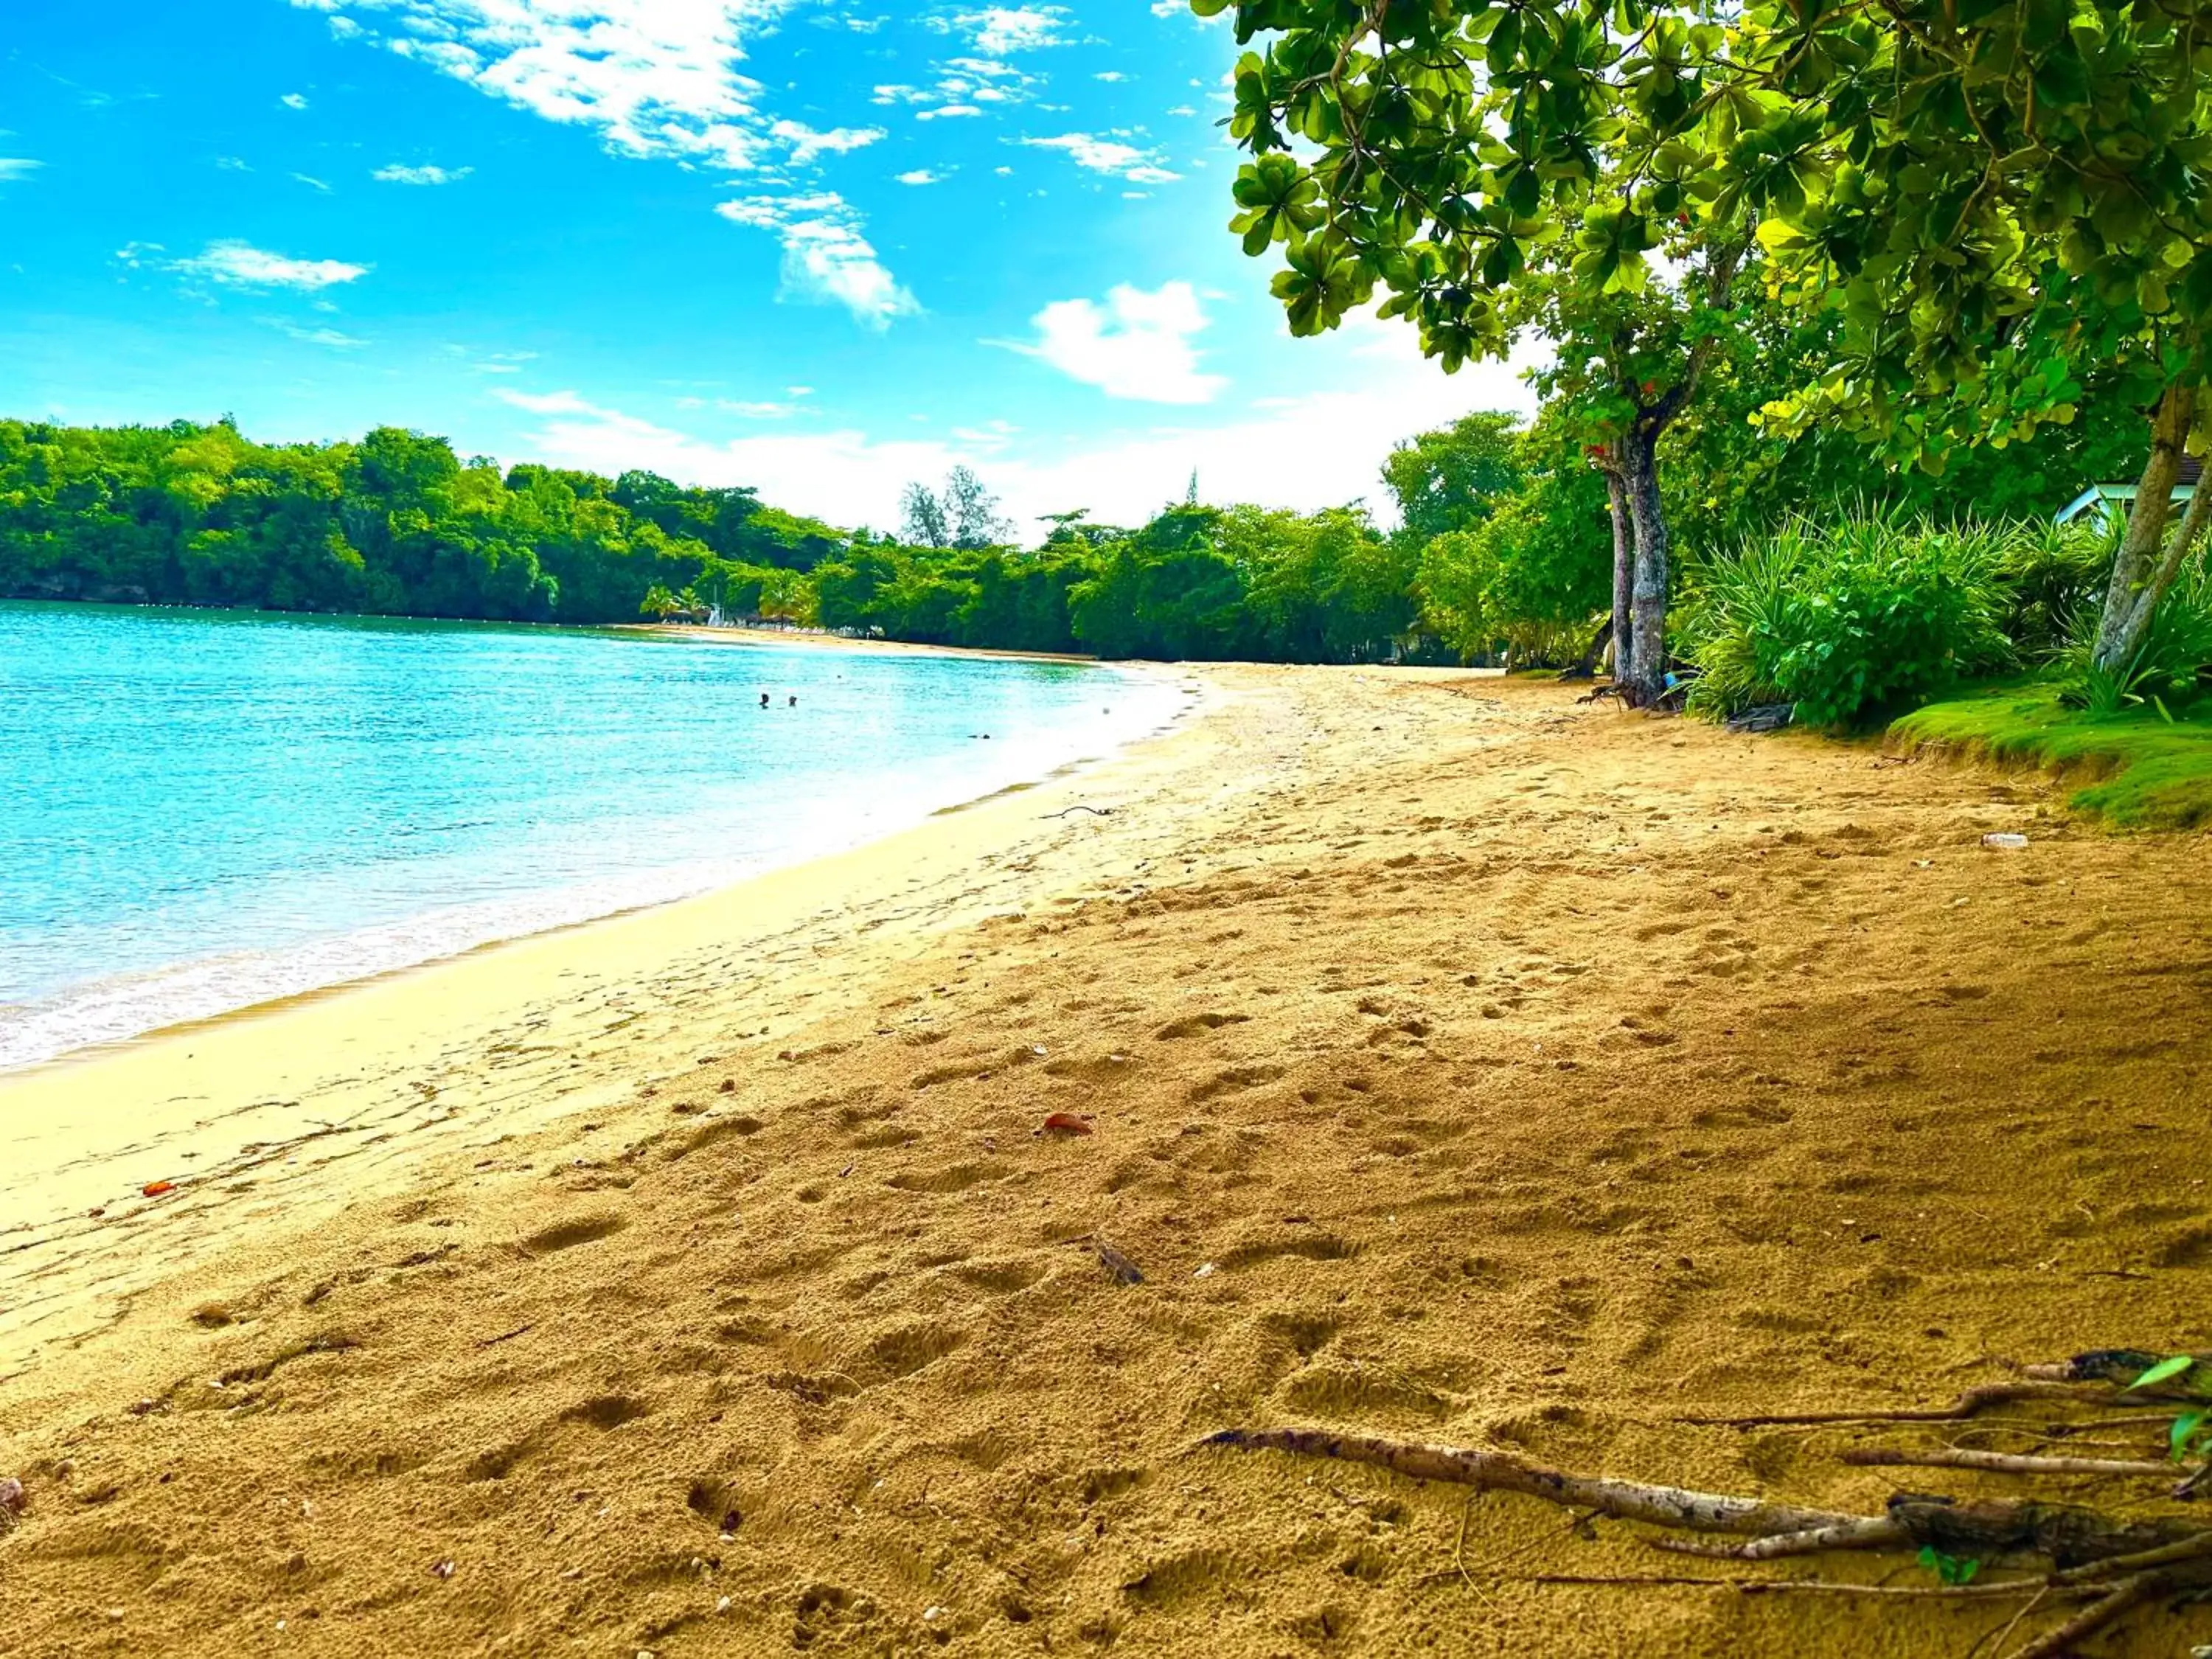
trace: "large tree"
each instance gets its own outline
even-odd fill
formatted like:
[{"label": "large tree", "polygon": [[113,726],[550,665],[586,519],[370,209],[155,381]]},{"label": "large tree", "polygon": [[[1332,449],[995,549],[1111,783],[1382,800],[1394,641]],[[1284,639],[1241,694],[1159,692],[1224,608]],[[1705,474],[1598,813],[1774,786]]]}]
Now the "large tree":
[{"label": "large tree", "polygon": [[[1576,1],[1234,0],[1239,40],[1269,34],[1269,49],[1239,61],[1232,132],[1255,155],[1235,185],[1247,251],[1281,247],[1285,267],[1274,282],[1297,333],[1318,332],[1387,289],[1382,312],[1412,318],[1444,366],[1503,349],[1531,267],[1548,267],[1561,314],[1583,317],[1590,301],[1639,291],[1652,251],[1686,238],[1717,263],[1753,227],[1790,298],[1840,317],[1840,351],[1807,395],[1776,400],[1780,422],[1849,422],[1935,467],[1961,447],[2014,442],[2073,416],[2093,368],[2143,410],[2148,455],[2106,599],[2096,654],[2107,668],[2125,664],[2212,511],[2209,490],[2169,534],[2172,489],[2185,453],[2203,452],[2212,422],[2212,203],[2205,185],[2212,143],[2208,0],[1882,0],[1868,6],[1808,0],[1656,5]],[[1202,15],[1228,10],[1232,0],[1191,0]]]},{"label": "large tree", "polygon": [[[1504,356],[1519,331],[1535,326],[1576,343],[1565,374],[1584,380],[1610,430],[1597,448],[1618,481],[1617,506],[1637,532],[1633,559],[1621,559],[1617,610],[1628,626],[1623,687],[1635,702],[1655,702],[1663,687],[1669,552],[1656,472],[1659,439],[1696,392],[1717,307],[1726,306],[1744,252],[1743,198],[1717,214],[1700,210],[1682,182],[1705,98],[1704,61],[1724,61],[1729,37],[1702,6],[1531,0],[1496,7],[1456,0],[1392,5],[1389,0],[1234,0],[1239,42],[1269,34],[1268,48],[1239,60],[1231,132],[1255,156],[1236,181],[1237,230],[1250,254],[1279,248],[1285,266],[1273,283],[1295,334],[1320,333],[1384,293],[1378,312],[1418,325],[1425,351],[1453,371],[1471,356]],[[1655,281],[1647,255],[1666,247],[1668,273]],[[1201,15],[1229,10],[1232,0],[1191,0]]]}]

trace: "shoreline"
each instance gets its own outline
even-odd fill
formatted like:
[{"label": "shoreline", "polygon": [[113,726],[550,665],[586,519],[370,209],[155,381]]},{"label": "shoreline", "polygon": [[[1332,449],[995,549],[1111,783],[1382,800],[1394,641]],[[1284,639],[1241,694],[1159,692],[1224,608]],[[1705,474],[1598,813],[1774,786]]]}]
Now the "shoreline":
[{"label": "shoreline", "polygon": [[775,629],[631,621],[596,623],[435,617],[408,613],[280,611],[213,604],[78,599],[26,595],[0,595],[0,604],[292,620],[317,620],[363,623],[417,623],[440,626],[668,639],[681,638],[728,644],[816,645],[826,648],[888,654],[921,654],[991,660],[1034,661],[1148,670],[1177,671],[1182,664],[1149,659],[1109,659],[1090,654],[1007,650],[851,637],[825,630],[799,628]]},{"label": "shoreline", "polygon": [[[1098,733],[1104,744],[1008,785],[974,784],[979,793],[917,806],[912,819],[862,830],[865,841],[787,847],[741,872],[717,872],[688,890],[673,872],[642,871],[630,887],[661,885],[664,893],[611,890],[603,883],[517,891],[506,896],[504,912],[447,928],[447,939],[417,939],[428,953],[411,958],[364,942],[380,931],[461,915],[441,903],[398,920],[296,942],[260,972],[221,988],[241,999],[218,1007],[213,996],[188,997],[175,1012],[145,1000],[133,1012],[157,1021],[132,1030],[116,1019],[90,1021],[91,1037],[72,1039],[62,1019],[81,1017],[88,995],[96,1003],[113,988],[143,990],[204,966],[201,958],[187,957],[148,967],[112,981],[94,974],[0,1010],[21,1029],[0,1025],[15,1053],[0,1060],[0,1089],[50,1069],[95,1062],[148,1043],[291,1009],[514,945],[694,902],[898,833],[944,811],[961,809],[1016,785],[1032,785],[1075,768],[1105,763],[1133,746],[1165,734],[1192,715],[1193,698],[1174,694],[1189,680],[1171,664],[1126,664],[913,647],[915,653],[1012,660],[1060,661],[1109,672],[1109,685],[1143,684],[1142,696],[1160,696],[1164,707],[1150,721],[1127,722],[1126,734]],[[792,647],[849,646],[872,653],[882,644],[806,635],[780,642]],[[592,628],[572,630],[601,638],[611,633],[652,638],[659,630]],[[327,948],[336,957],[309,964],[302,957]],[[200,611],[210,607],[102,607]],[[236,611],[232,615],[279,617],[291,613]],[[719,635],[723,630],[673,630],[669,633]],[[908,651],[897,646],[877,653],[889,656]]]},{"label": "shoreline", "polygon": [[605,631],[737,646],[755,645],[785,647],[808,645],[856,653],[891,655],[916,654],[983,660],[1022,661],[1085,665],[1115,669],[1178,671],[1187,665],[1147,659],[1108,659],[1088,654],[1022,651],[853,637],[822,630],[756,629],[745,627],[710,628],[703,624],[628,623],[593,625]]},{"label": "shoreline", "polygon": [[[1144,774],[1233,696],[1219,684],[1171,665],[1130,666],[1183,696],[1165,722],[1100,755],[1063,763],[1041,775],[935,808],[915,821],[844,848],[801,856],[705,891],[476,945],[462,951],[76,1049],[0,1072],[0,1252],[26,1248],[41,1235],[123,1203],[152,1182],[174,1182],[177,1193],[266,1164],[266,1153],[301,1144],[300,1122],[343,1123],[338,1115],[288,1121],[284,1114],[312,1100],[382,1112],[377,1092],[416,1054],[489,1048],[500,1028],[557,1017],[629,976],[650,977],[684,955],[765,941],[857,893],[878,902],[916,872],[939,877],[975,858],[990,860],[1033,805],[1115,786],[1118,773]],[[0,1279],[0,1374],[6,1370],[11,1299]],[[520,1113],[511,1121],[532,1125],[582,1106],[562,1104],[549,1114]],[[330,1069],[341,1058],[351,1076]]]}]

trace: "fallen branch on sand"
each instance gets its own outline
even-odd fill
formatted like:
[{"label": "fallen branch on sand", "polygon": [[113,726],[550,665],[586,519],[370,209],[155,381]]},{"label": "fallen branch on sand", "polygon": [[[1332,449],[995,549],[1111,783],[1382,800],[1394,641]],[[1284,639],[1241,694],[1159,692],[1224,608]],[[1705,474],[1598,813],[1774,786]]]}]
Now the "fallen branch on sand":
[{"label": "fallen branch on sand", "polygon": [[1064,818],[1076,812],[1088,812],[1102,817],[1112,816],[1114,809],[1096,807],[1078,804],[1059,811],[1044,814],[1043,817],[1055,819]]},{"label": "fallen branch on sand", "polygon": [[1970,1468],[1998,1473],[2063,1476],[2160,1477],[2172,1474],[2172,1465],[2160,1462],[2008,1454],[1954,1448],[1914,1450],[1887,1448],[1848,1449],[1840,1458],[1844,1464],[1858,1467],[1907,1467]]},{"label": "fallen branch on sand", "polygon": [[[1745,1593],[1922,1597],[1965,1602],[2028,1599],[1999,1635],[1999,1646],[2046,1600],[2087,1599],[2089,1604],[2028,1641],[2010,1659],[2053,1659],[2156,1601],[2212,1600],[2212,1523],[2172,1516],[2121,1516],[2069,1504],[1896,1493],[1881,1515],[1854,1515],[1755,1498],[1558,1471],[1511,1451],[1450,1447],[1309,1429],[1226,1429],[1201,1444],[1366,1463],[1413,1478],[1525,1494],[1575,1510],[1695,1536],[1660,1536],[1650,1541],[1671,1553],[1754,1563],[1839,1551],[1913,1553],[1938,1569],[1943,1583],[1917,1588],[1814,1580],[1674,1576],[1590,1577],[1547,1573],[1532,1583],[1729,1589]],[[1696,1420],[1728,1425],[1959,1421],[1999,1401],[2139,1405],[2158,1398],[2201,1405],[2212,1393],[2212,1363],[2114,1349],[2026,1370],[2027,1382],[1972,1389],[1949,1409]],[[2008,1475],[2166,1480],[2181,1472],[2176,1462],[2008,1454],[1947,1447],[1856,1449],[1842,1454],[1846,1465],[1960,1468]],[[2208,1462],[2168,1495],[2185,1501],[2208,1489]],[[2201,1413],[2179,1412],[2172,1443],[2185,1447]],[[1984,1565],[2024,1576],[1971,1583]]]}]

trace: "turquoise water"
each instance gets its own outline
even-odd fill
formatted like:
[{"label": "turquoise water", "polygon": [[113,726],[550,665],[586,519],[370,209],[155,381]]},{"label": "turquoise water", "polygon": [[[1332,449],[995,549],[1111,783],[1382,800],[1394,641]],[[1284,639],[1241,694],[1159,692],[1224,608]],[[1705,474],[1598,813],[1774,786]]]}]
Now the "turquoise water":
[{"label": "turquoise water", "polygon": [[668,899],[860,842],[1162,727],[1182,696],[1157,676],[1084,665],[868,653],[831,647],[678,640],[567,630],[37,604],[0,604],[0,1068]]}]

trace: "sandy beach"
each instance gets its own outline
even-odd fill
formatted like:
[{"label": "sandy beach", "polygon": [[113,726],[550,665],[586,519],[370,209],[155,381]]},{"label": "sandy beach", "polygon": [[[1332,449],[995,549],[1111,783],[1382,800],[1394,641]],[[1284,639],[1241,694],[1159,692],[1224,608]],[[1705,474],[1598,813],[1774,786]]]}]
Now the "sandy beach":
[{"label": "sandy beach", "polygon": [[[0,1081],[0,1474],[22,1478],[28,1507],[0,1543],[0,1649],[17,1654],[1041,1652],[1963,1655],[2016,1608],[1529,1583],[1656,1570],[1625,1526],[1570,1533],[1559,1510],[1349,1467],[1194,1448],[1218,1428],[1300,1423],[1523,1449],[1568,1468],[1874,1510],[1900,1473],[1838,1465],[1862,1428],[1732,1430],[1679,1418],[1919,1404],[2093,1346],[2198,1345],[2212,1273],[2212,1196],[2203,1166],[2207,841],[2107,836],[2068,820],[2045,783],[1793,734],[1759,739],[1577,704],[1571,688],[1444,672],[1235,667],[1191,671],[1191,717],[1120,757],[743,887]],[[2212,1641],[2212,1609],[2156,1624],[2166,1652]],[[1966,1472],[1911,1470],[1916,1490],[1996,1491]],[[1101,1269],[1099,1240],[1143,1271],[1131,1285]]]}]

